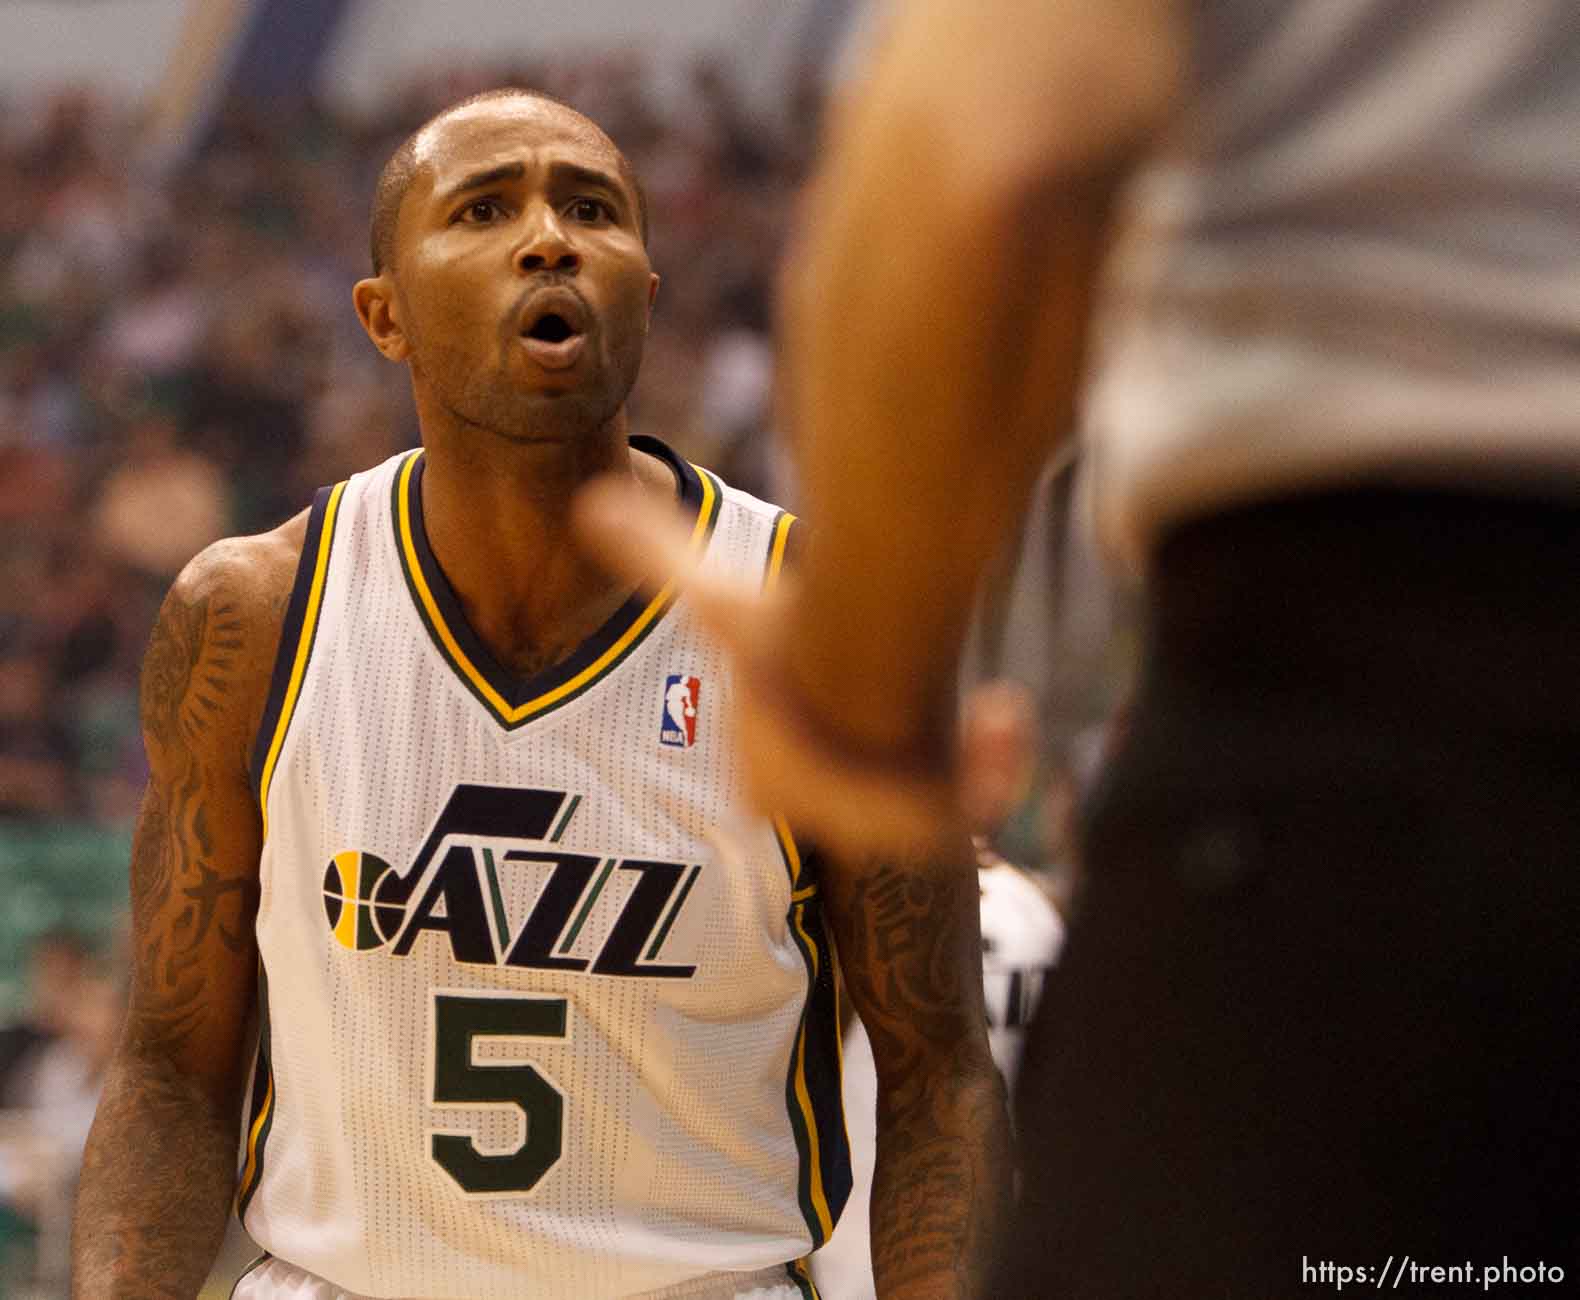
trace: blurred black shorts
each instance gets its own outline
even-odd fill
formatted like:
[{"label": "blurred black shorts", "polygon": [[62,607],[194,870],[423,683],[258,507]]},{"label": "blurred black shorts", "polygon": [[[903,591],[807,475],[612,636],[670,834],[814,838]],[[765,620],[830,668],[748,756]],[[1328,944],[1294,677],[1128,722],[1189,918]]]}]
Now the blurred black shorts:
[{"label": "blurred black shorts", "polygon": [[[1371,490],[1291,499],[1184,526],[1161,547],[1149,599],[1148,652],[1135,700],[1084,821],[1085,886],[1066,951],[1034,1024],[1016,1103],[1026,1193],[994,1297],[1271,1297],[1333,1294],[1333,1276],[1308,1271],[1326,1261],[1376,1271],[1405,1257],[1436,1265],[1546,1265],[1580,1285],[1580,506]],[[1406,1273],[1397,1294],[1440,1294]]]}]

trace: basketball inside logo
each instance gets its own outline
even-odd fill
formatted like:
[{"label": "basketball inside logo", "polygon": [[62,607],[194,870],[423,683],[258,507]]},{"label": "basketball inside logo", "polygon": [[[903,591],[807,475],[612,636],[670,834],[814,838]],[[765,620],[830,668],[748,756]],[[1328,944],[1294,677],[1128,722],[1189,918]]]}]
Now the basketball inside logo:
[{"label": "basketball inside logo", "polygon": [[387,862],[371,854],[350,850],[335,854],[325,871],[323,892],[326,917],[334,938],[343,946],[354,951],[365,951],[383,946],[398,929],[404,914],[405,896],[397,898],[402,882]]}]

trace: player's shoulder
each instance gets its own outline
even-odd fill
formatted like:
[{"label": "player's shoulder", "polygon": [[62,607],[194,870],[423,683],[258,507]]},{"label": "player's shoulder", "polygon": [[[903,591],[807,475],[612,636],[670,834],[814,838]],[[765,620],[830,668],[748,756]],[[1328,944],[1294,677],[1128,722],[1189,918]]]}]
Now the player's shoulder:
[{"label": "player's shoulder", "polygon": [[727,482],[719,476],[709,471],[720,489],[725,504],[746,514],[771,521],[788,512],[781,506],[752,494]]},{"label": "player's shoulder", "polygon": [[226,745],[253,732],[261,716],[275,654],[307,532],[309,512],[305,510],[277,528],[257,535],[229,537],[212,543],[187,563],[170,587],[159,612],[143,664],[141,709],[151,754],[164,744],[205,744],[211,736]]},{"label": "player's shoulder", "polygon": [[771,523],[789,512],[779,505],[759,497],[731,483],[715,469],[683,455],[664,441],[650,434],[632,435],[630,442],[632,449],[639,454],[635,462],[639,478],[658,494],[666,495],[673,490],[673,483],[678,480],[682,501],[699,502],[705,512],[717,511]]},{"label": "player's shoulder", "polygon": [[724,513],[733,512],[736,519],[744,523],[750,535],[764,538],[777,561],[773,567],[795,568],[803,552],[808,536],[807,525],[794,511],[773,501],[764,499],[726,482],[716,474],[711,474],[721,493]]},{"label": "player's shoulder", "polygon": [[190,560],[173,582],[168,600],[186,607],[212,608],[216,601],[254,619],[282,618],[305,542],[310,511],[304,510],[273,530],[253,535],[228,537],[210,544]]}]

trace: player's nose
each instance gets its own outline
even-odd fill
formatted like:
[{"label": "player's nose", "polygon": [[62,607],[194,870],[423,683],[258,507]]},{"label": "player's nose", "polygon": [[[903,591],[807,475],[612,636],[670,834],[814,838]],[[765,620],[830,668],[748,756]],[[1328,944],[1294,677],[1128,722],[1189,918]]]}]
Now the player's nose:
[{"label": "player's nose", "polygon": [[562,272],[574,272],[580,267],[581,259],[557,215],[549,206],[543,205],[528,214],[521,237],[514,251],[515,264],[523,273],[550,270]]}]

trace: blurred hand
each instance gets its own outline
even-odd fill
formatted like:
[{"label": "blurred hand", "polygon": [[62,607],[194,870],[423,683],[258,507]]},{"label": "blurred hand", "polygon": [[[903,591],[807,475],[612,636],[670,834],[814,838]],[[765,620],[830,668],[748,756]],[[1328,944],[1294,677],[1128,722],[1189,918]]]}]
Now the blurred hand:
[{"label": "blurred hand", "polygon": [[731,655],[737,672],[737,710],[733,720],[746,770],[747,798],[757,812],[781,814],[799,830],[833,851],[846,854],[919,854],[956,850],[970,830],[997,823],[1023,794],[1030,767],[1030,704],[1019,688],[996,685],[979,694],[967,714],[962,735],[962,772],[923,771],[903,756],[865,750],[840,733],[838,723],[795,686],[786,665],[796,623],[795,576],[787,575],[768,593],[752,580],[701,571],[690,543],[691,526],[676,509],[660,504],[629,482],[605,479],[581,491],[575,506],[576,527],[585,546],[615,573],[651,589],[673,582],[683,586],[690,607]]}]

